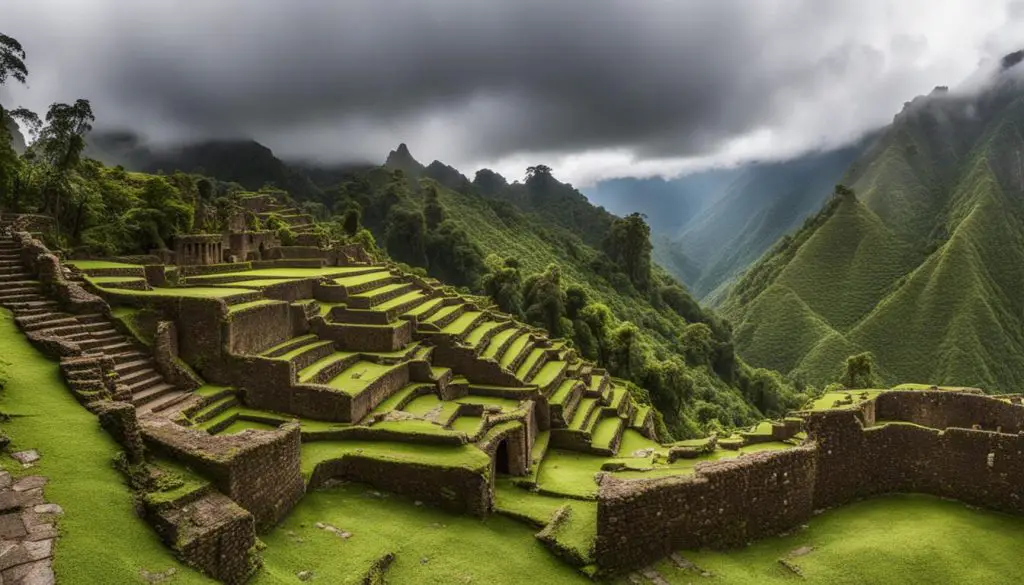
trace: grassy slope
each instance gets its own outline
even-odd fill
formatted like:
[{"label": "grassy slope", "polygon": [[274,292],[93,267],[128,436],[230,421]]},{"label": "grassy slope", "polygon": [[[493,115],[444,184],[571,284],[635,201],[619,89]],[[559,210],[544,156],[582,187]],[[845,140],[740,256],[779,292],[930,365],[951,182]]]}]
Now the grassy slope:
[{"label": "grassy slope", "polygon": [[[387,574],[387,582],[396,584],[467,583],[588,583],[587,579],[546,550],[533,536],[535,530],[515,521],[496,515],[484,521],[471,517],[452,515],[428,506],[420,506],[395,496],[375,496],[374,491],[356,484],[310,492],[281,525],[262,539],[269,545],[264,553],[265,570],[252,582],[256,585],[297,583],[296,573],[306,570],[314,571],[314,582],[346,584],[361,583],[362,575],[374,560],[391,551],[396,557]],[[351,532],[351,539],[342,539],[330,532],[316,528],[317,521]]]},{"label": "grassy slope", "polygon": [[[808,523],[809,528],[784,537],[765,540],[739,551],[682,553],[688,559],[715,575],[711,578],[702,578],[694,572],[678,570],[668,561],[659,562],[658,569],[673,585],[701,582],[735,585],[764,585],[797,583],[839,585],[870,583],[881,585],[906,585],[922,583],[969,583],[977,585],[1009,583],[1019,574],[1015,552],[1020,546],[1024,520],[991,512],[972,510],[958,503],[920,495],[896,495],[859,502],[815,517]],[[803,571],[803,580],[781,567],[777,560],[804,546],[814,546],[814,551],[790,560]]]},{"label": "grassy slope", "polygon": [[55,572],[60,583],[139,583],[141,570],[157,573],[176,567],[174,577],[161,582],[170,585],[212,582],[177,562],[151,529],[135,514],[130,491],[111,463],[119,448],[100,427],[95,417],[77,403],[60,378],[57,364],[38,353],[16,329],[9,312],[0,309],[0,357],[15,366],[9,369],[10,381],[0,399],[0,411],[13,417],[2,427],[13,439],[13,449],[36,448],[42,456],[41,463],[29,470],[16,469],[7,458],[3,467],[17,474],[43,474],[51,479],[45,490],[47,499],[62,506],[66,512],[59,524],[62,534],[56,549]]},{"label": "grassy slope", "polygon": [[1024,287],[1024,207],[1013,193],[1021,188],[1017,153],[1023,141],[1019,127],[1024,123],[1024,101],[992,105],[986,123],[950,121],[939,105],[908,113],[849,174],[863,204],[840,206],[828,220],[812,230],[795,252],[786,256],[777,250],[760,261],[759,269],[775,265],[775,277],[754,285],[749,273],[746,284],[747,302],[735,295],[726,302],[727,314],[737,322],[737,347],[750,362],[800,374],[818,385],[834,379],[844,357],[859,351],[873,351],[887,381],[910,379],[1009,391],[1024,383],[1024,306],[1017,291]]}]

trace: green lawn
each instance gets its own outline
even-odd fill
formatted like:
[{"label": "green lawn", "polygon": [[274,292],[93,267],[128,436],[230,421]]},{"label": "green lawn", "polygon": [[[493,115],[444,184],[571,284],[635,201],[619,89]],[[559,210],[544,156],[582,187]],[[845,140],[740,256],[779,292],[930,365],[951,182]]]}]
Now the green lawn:
[{"label": "green lawn", "polygon": [[37,473],[51,478],[45,489],[47,499],[62,506],[66,512],[59,522],[62,536],[57,543],[55,569],[59,583],[140,583],[140,571],[155,573],[175,568],[175,574],[161,583],[172,585],[214,583],[178,563],[152,530],[135,514],[131,493],[111,462],[120,448],[100,427],[95,417],[77,403],[61,380],[57,365],[34,350],[14,326],[9,312],[0,309],[0,360],[17,365],[8,370],[10,381],[0,397],[0,411],[13,417],[1,426],[13,438],[13,449],[36,448],[42,456],[41,463],[29,470],[22,470],[5,457],[2,466],[16,474]]},{"label": "green lawn", "polygon": [[334,282],[339,285],[350,287],[392,277],[389,271],[379,271],[377,272],[373,272],[338,278],[334,279]]},{"label": "green lawn", "polygon": [[[1019,582],[1018,552],[1024,541],[1024,519],[985,511],[970,509],[959,503],[922,495],[893,495],[855,503],[812,518],[806,530],[798,530],[789,536],[764,540],[744,549],[726,552],[682,552],[683,556],[713,574],[714,578],[702,578],[696,573],[679,570],[666,560],[658,564],[658,571],[673,585],[696,583],[739,585],[765,585],[802,583],[828,585],[890,585],[945,584],[997,585]],[[809,554],[791,559],[803,572],[803,580],[781,567],[777,560],[804,546],[815,547]]]},{"label": "green lawn", "polygon": [[[584,584],[591,582],[554,556],[533,535],[536,530],[500,515],[493,515],[486,520],[449,514],[427,505],[417,506],[411,501],[393,495],[381,494],[356,483],[309,493],[280,526],[262,538],[269,546],[264,552],[265,570],[253,580],[254,585],[298,584],[296,574],[307,569],[314,572],[311,583],[361,583],[362,575],[374,560],[389,552],[395,553],[395,560],[386,574],[387,582],[398,585],[547,583]],[[352,537],[343,539],[331,532],[315,527],[318,522],[349,532]]]},{"label": "green lawn", "polygon": [[95,276],[86,278],[97,285],[119,283],[136,282],[146,280],[142,277],[120,276]]},{"label": "green lawn", "polygon": [[359,451],[361,455],[396,461],[406,461],[442,467],[456,467],[474,470],[482,470],[489,467],[490,459],[479,449],[471,445],[450,446],[446,445],[419,444],[379,441],[316,441],[302,444],[302,468],[304,474],[310,474],[320,462],[341,457],[348,453]]},{"label": "green lawn", "polygon": [[257,292],[251,289],[219,287],[178,287],[176,288],[154,288],[150,290],[140,291],[130,290],[121,290],[113,291],[121,294],[135,296],[151,296],[174,297],[203,298],[227,298],[235,296]]},{"label": "green lawn", "polygon": [[328,386],[350,395],[357,395],[382,375],[400,366],[373,363],[368,361],[359,361],[328,382]]},{"label": "green lawn", "polygon": [[102,260],[67,260],[63,262],[68,265],[73,266],[82,270],[99,269],[132,268],[142,268],[142,265],[108,261]]}]

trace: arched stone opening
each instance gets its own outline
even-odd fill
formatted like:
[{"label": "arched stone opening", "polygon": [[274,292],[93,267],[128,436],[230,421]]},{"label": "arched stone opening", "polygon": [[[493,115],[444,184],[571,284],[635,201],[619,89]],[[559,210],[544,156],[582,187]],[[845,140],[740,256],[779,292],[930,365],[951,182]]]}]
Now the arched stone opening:
[{"label": "arched stone opening", "polygon": [[510,463],[508,443],[508,438],[501,440],[495,452],[495,471],[499,474],[509,474],[511,468]]}]

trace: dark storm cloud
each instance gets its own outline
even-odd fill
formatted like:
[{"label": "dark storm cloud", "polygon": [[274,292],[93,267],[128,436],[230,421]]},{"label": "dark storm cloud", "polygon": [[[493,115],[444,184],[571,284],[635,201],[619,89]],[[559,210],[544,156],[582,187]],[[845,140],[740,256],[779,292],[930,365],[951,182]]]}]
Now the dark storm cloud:
[{"label": "dark storm cloud", "polygon": [[[627,149],[639,158],[685,157],[714,151],[730,140],[804,116],[806,127],[821,121],[803,111],[808,99],[824,95],[828,106],[835,107],[834,88],[870,80],[903,53],[908,63],[928,52],[929,39],[889,27],[893,8],[877,2],[761,1],[452,0],[420,1],[220,0],[216,1],[4,0],[15,5],[1,27],[26,45],[35,90],[48,89],[64,98],[90,96],[103,124],[137,127],[160,139],[206,136],[255,136],[281,152],[331,158],[361,152],[380,159],[382,149],[412,134],[424,148],[461,160],[492,160],[518,153],[575,153],[604,149]],[[907,89],[889,78],[875,81],[893,94]],[[799,128],[808,141],[818,140],[821,129]]]}]

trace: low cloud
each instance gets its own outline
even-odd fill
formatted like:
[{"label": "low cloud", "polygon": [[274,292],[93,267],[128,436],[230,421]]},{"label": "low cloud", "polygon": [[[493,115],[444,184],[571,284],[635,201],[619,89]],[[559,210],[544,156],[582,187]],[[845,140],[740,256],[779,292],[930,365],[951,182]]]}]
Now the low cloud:
[{"label": "low cloud", "polygon": [[840,145],[885,122],[911,97],[965,78],[983,61],[1016,49],[1024,10],[1020,2],[981,0],[936,3],[924,0],[819,2],[814,0],[683,2],[637,1],[361,0],[333,3],[310,0],[134,1],[6,0],[3,32],[21,40],[29,56],[30,87],[11,87],[0,99],[42,110],[52,101],[91,98],[101,127],[134,128],[153,140],[166,142],[227,137],[254,137],[282,156],[330,162],[355,159],[381,160],[398,142],[407,142],[419,158],[443,160],[468,172],[485,164],[516,177],[528,163],[547,162],[562,177],[583,184],[616,175],[675,175],[695,168],[794,155],[807,150]]}]

